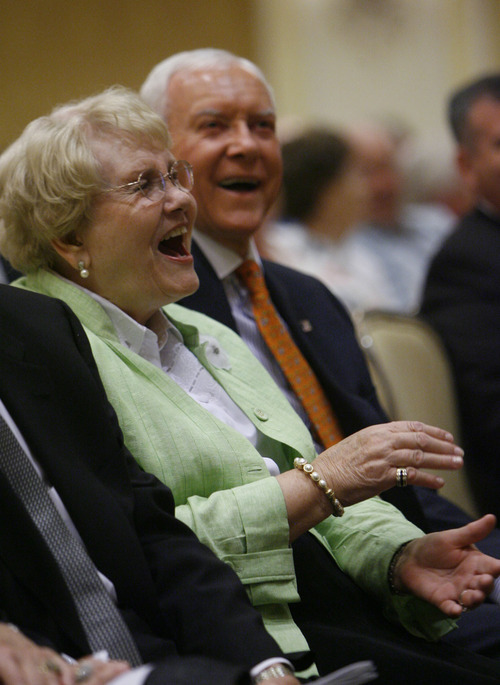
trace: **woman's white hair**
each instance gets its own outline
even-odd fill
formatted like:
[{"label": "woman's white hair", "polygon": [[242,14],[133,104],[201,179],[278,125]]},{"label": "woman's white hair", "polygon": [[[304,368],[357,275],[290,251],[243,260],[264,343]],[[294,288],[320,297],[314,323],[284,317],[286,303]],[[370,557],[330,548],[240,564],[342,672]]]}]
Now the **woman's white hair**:
[{"label": "woman's white hair", "polygon": [[120,86],[115,86],[97,95],[57,107],[47,116],[40,117],[29,124],[21,135],[0,157],[0,249],[14,267],[24,272],[53,266],[56,255],[52,242],[55,238],[69,240],[90,221],[94,197],[106,187],[100,164],[95,154],[99,141],[117,138],[124,139],[132,144],[148,145],[156,149],[167,149],[170,145],[170,137],[164,120],[150,109],[137,93]]},{"label": "woman's white hair", "polygon": [[237,66],[247,71],[259,79],[265,87],[274,106],[275,102],[273,90],[259,67],[249,60],[222,49],[208,48],[201,48],[177,53],[157,64],[148,75],[140,90],[141,96],[150,107],[161,116],[165,117],[167,113],[169,104],[168,99],[168,87],[170,80],[175,73],[182,71],[195,71],[203,69],[223,69],[233,66]]}]

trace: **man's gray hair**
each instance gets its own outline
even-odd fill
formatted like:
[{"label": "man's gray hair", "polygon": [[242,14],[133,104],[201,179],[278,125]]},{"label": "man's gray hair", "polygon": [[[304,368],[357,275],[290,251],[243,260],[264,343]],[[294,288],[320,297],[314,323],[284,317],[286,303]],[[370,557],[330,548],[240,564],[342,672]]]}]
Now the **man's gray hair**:
[{"label": "man's gray hair", "polygon": [[273,107],[275,103],[273,90],[259,67],[249,60],[238,56],[228,51],[214,48],[204,48],[177,53],[167,58],[155,66],[145,80],[140,90],[140,95],[149,106],[162,117],[166,116],[168,105],[168,87],[170,80],[174,74],[180,71],[195,71],[203,69],[223,69],[236,65],[252,74],[262,82],[269,94]]}]

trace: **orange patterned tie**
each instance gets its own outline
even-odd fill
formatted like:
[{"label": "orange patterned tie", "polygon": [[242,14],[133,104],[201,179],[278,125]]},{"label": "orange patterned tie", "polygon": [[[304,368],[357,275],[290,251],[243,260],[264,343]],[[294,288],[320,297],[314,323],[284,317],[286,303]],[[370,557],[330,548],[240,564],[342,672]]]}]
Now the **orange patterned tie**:
[{"label": "orange patterned tie", "polygon": [[336,443],[342,439],[341,431],[327,399],[316,377],[279,318],[272,302],[259,265],[254,260],[246,260],[235,272],[248,289],[251,299],[254,316],[259,329],[267,345],[279,364],[292,389],[301,402],[311,422],[315,437],[326,448]]}]

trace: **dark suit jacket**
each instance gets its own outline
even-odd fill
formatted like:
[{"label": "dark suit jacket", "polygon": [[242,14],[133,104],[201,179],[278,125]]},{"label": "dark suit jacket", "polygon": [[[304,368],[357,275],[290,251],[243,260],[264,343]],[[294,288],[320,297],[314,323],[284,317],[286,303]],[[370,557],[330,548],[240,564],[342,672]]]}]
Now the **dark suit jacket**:
[{"label": "dark suit jacket", "polygon": [[[83,329],[64,303],[7,286],[0,286],[0,396],[47,476],[63,500],[96,566],[115,584],[119,606],[146,661],[168,656],[187,655],[217,659],[237,665],[237,671],[282,653],[262,626],[260,616],[252,609],[237,576],[196,539],[193,533],[173,516],[174,505],[170,490],[140,469],[124,447],[116,418],[105,396]],[[35,640],[78,658],[90,651],[71,598],[46,545],[1,473],[0,476],[0,618],[13,622]],[[218,675],[214,682],[234,682]],[[191,682],[211,682],[210,678],[198,681],[191,673]],[[186,678],[186,661],[179,662]]]},{"label": "dark suit jacket", "polygon": [[482,511],[495,513],[500,521],[500,218],[492,218],[476,208],[461,220],[456,229],[446,241],[431,263],[424,292],[421,313],[440,335],[449,353],[454,370],[460,408],[466,467],[477,504]]},{"label": "dark suit jacket", "polygon": [[[311,277],[279,264],[264,260],[265,278],[273,303],[286,323],[293,338],[314,371],[335,411],[345,435],[355,432],[368,425],[383,422],[387,420],[379,404],[361,351],[356,341],[350,318],[343,306],[322,283]],[[182,305],[202,312],[218,320],[238,332],[222,285],[210,264],[193,240],[192,251],[195,261],[195,268],[200,280],[200,286],[197,292],[182,300]]]}]

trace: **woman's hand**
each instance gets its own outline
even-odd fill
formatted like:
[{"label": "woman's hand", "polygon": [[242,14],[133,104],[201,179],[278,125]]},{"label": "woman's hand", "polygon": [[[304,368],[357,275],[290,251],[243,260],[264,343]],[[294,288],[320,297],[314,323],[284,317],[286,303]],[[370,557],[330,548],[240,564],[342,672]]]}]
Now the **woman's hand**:
[{"label": "woman's hand", "polygon": [[[333,492],[344,507],[369,498],[395,486],[397,468],[407,469],[407,482],[439,489],[444,483],[443,478],[421,471],[422,468],[456,470],[463,466],[463,450],[455,445],[451,433],[419,422],[406,421],[371,426],[348,437],[323,452],[311,463]],[[324,492],[303,473],[293,469],[276,476],[283,493],[287,509],[291,542],[332,514],[332,507]]]},{"label": "woman's hand", "polygon": [[460,528],[430,534],[414,540],[407,545],[397,563],[393,574],[395,587],[399,591],[411,593],[433,604],[449,617],[456,618],[464,611],[478,607],[492,590],[494,579],[500,575],[500,561],[482,553],[473,545],[486,537],[494,529],[496,522],[495,516],[489,514]]},{"label": "woman's hand", "polygon": [[315,468],[335,492],[336,496],[345,507],[378,494],[396,485],[396,469],[404,467],[407,471],[407,483],[438,489],[444,484],[443,479],[433,474],[426,473],[420,469],[443,469],[456,470],[463,466],[463,450],[454,444],[451,434],[441,429],[418,422],[400,421],[368,427],[348,437],[319,455],[313,462]]}]

